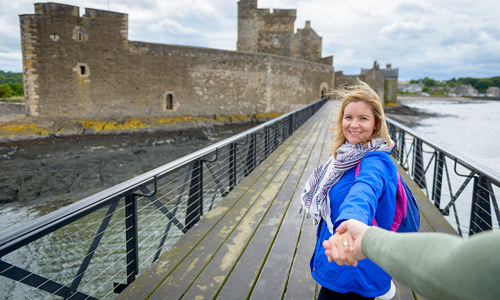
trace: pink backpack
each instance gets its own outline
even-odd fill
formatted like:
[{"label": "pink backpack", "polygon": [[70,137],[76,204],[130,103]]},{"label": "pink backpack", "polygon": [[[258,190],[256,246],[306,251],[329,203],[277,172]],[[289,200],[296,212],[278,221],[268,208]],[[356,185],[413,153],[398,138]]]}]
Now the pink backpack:
[{"label": "pink backpack", "polygon": [[[411,191],[398,172],[397,177],[398,182],[397,182],[396,205],[394,219],[390,230],[398,232],[418,232],[419,228],[420,220],[420,215],[418,207],[416,200]],[[355,177],[357,177],[360,171],[360,161],[356,168]],[[373,217],[372,222],[373,225],[378,226],[377,221]]]}]

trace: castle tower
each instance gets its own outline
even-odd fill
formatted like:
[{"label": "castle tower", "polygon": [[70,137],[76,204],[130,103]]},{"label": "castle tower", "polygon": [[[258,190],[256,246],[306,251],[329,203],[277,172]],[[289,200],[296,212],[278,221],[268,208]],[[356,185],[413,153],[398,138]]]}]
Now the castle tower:
[{"label": "castle tower", "polygon": [[322,58],[321,56],[322,52],[322,38],[312,29],[310,25],[310,21],[306,21],[304,29],[297,29],[297,33],[293,37],[291,47],[291,56],[295,58],[312,61],[319,62]]},{"label": "castle tower", "polygon": [[361,69],[360,79],[367,83],[370,87],[376,91],[380,98],[380,99],[384,101],[384,104],[397,104],[397,92],[398,72],[399,68],[392,68],[392,64],[387,64],[385,69],[381,69],[377,61],[374,61],[373,69]]},{"label": "castle tower", "polygon": [[[106,61],[114,60],[118,56],[122,57],[127,51],[128,45],[128,16],[123,14],[86,8],[84,17],[79,16],[79,8],[74,6],[55,3],[35,3],[35,14],[20,15],[21,37],[23,60],[23,77],[25,89],[26,109],[26,114],[31,116],[48,115],[78,116],[83,113],[91,114],[90,107],[95,107],[100,105],[93,96],[94,91],[107,87],[113,80],[112,74],[120,74],[119,66],[114,70],[103,70]],[[80,99],[76,103],[73,99]]]},{"label": "castle tower", "polygon": [[257,0],[242,0],[238,2],[238,34],[237,51],[242,51],[274,54],[284,56],[291,56],[291,42],[294,32],[294,24],[296,17],[296,9],[276,9],[272,11],[269,9],[257,9]]},{"label": "castle tower", "polygon": [[238,2],[238,32],[237,51],[258,52],[258,35],[260,24],[259,20],[257,18],[257,0],[242,0]]}]

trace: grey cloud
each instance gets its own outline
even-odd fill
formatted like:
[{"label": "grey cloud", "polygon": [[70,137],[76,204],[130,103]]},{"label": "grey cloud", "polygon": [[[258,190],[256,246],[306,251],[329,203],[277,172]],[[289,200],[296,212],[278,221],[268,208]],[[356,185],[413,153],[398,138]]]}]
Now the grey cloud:
[{"label": "grey cloud", "polygon": [[404,2],[397,5],[394,10],[394,13],[398,14],[411,15],[428,14],[432,14],[434,13],[430,7],[426,5],[425,6],[425,2],[420,1],[418,2],[411,2],[413,3]]}]

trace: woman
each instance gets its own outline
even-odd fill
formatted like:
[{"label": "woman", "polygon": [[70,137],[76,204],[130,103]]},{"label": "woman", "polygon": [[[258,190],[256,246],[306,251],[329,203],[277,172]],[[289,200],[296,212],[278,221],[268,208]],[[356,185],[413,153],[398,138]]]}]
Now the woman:
[{"label": "woman", "polygon": [[[339,92],[342,97],[342,103],[333,130],[332,157],[323,163],[310,177],[302,194],[302,207],[306,209],[308,217],[311,215],[320,221],[317,232],[317,240],[315,250],[310,263],[313,278],[322,286],[318,299],[373,299],[379,297],[389,300],[394,295],[395,289],[390,276],[383,270],[368,259],[360,261],[357,267],[343,266],[328,262],[322,242],[329,239],[335,233],[335,229],[345,220],[355,219],[371,226],[374,218],[380,228],[390,229],[394,215],[396,202],[397,174],[396,167],[389,155],[392,148],[392,144],[388,132],[382,104],[377,94],[367,84],[362,83]],[[355,177],[355,168],[360,163],[360,173]],[[345,241],[353,240],[346,236]]]}]

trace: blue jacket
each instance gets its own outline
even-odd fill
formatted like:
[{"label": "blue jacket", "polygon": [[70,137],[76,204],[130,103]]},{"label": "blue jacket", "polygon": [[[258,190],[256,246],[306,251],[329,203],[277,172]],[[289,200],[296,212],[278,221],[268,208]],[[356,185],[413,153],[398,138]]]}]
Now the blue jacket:
[{"label": "blue jacket", "polygon": [[[394,216],[396,202],[397,176],[397,170],[395,164],[386,152],[376,151],[367,154],[361,162],[359,175],[355,177],[355,167],[347,171],[337,184],[333,186],[329,193],[331,209],[332,222],[336,227],[345,220],[353,218],[371,226],[371,220],[375,217],[380,228],[390,229]],[[331,290],[342,293],[353,292],[366,297],[375,297],[385,294],[390,288],[391,277],[383,270],[370,260],[366,259],[359,261],[357,267],[347,266],[338,266],[335,262],[329,263],[324,252],[323,241],[328,239],[332,236],[326,226],[326,222],[321,221],[318,227],[316,247],[310,263],[313,278],[322,286]]]}]

